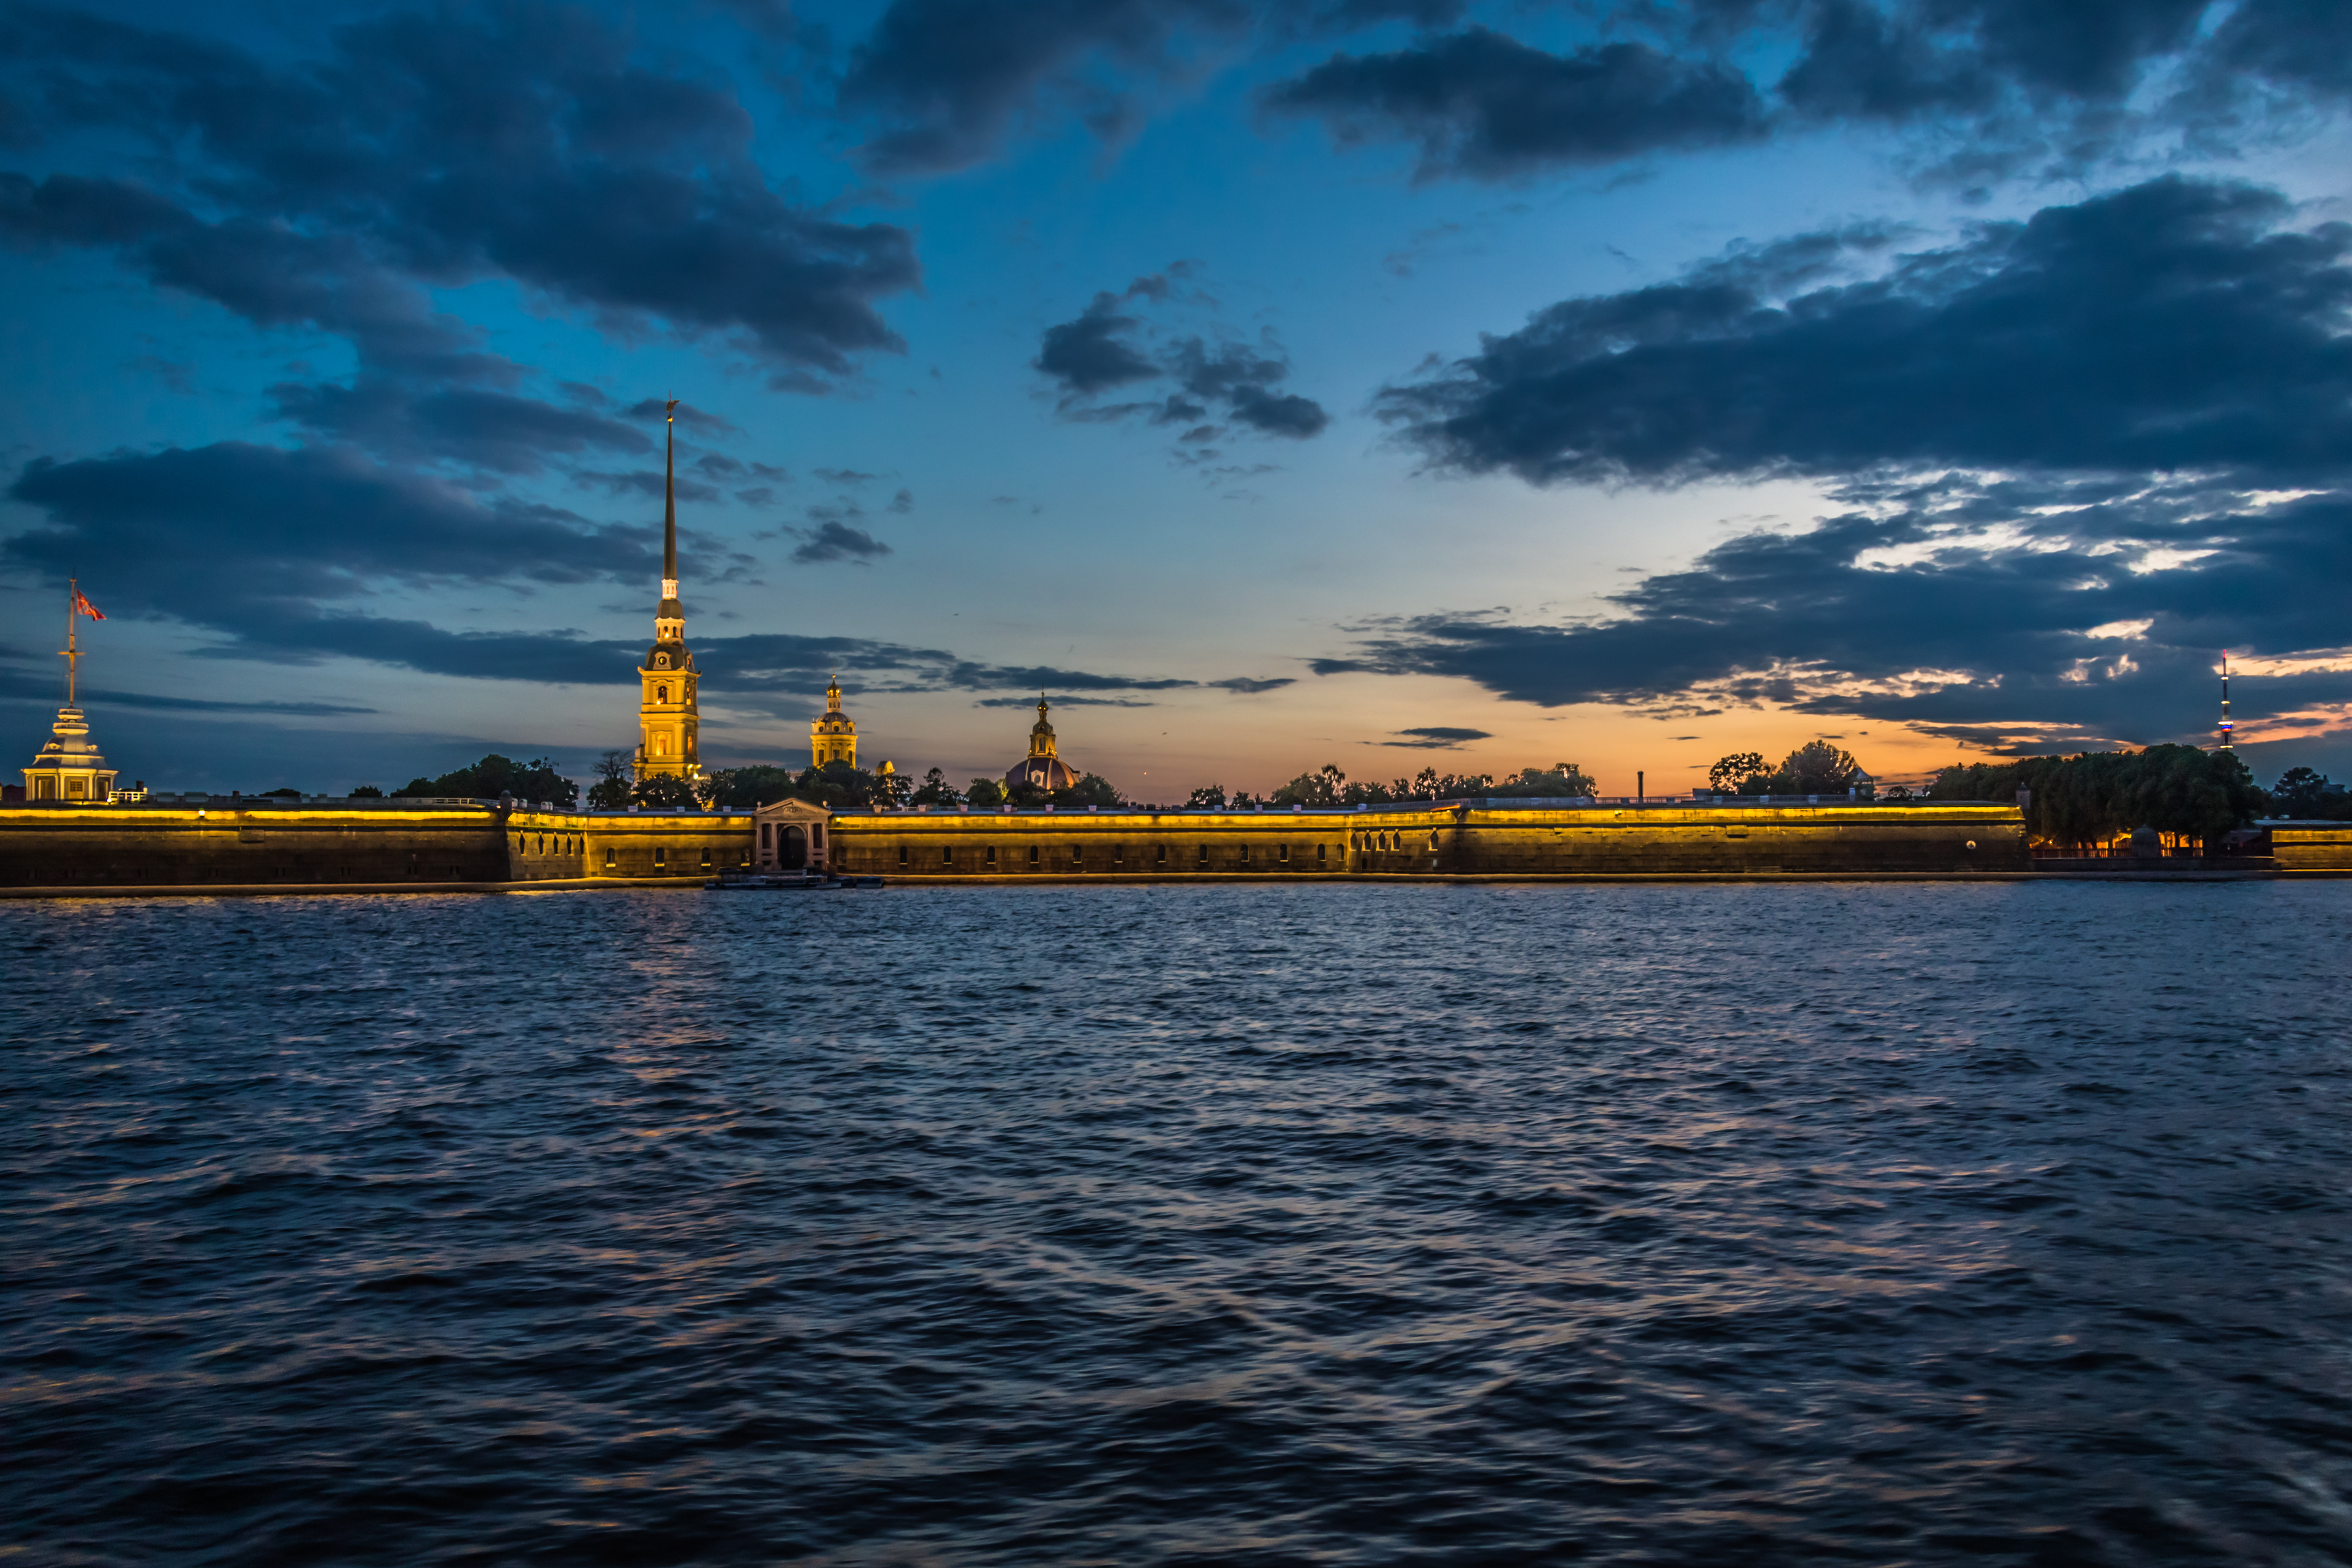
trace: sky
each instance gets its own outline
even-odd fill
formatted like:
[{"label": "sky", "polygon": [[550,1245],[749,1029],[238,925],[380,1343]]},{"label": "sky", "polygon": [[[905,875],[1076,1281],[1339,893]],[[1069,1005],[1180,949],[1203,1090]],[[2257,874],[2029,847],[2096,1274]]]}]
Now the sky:
[{"label": "sky", "polygon": [[1212,784],[1261,792],[1328,762],[1358,779],[1579,763],[1610,794],[1681,794],[1723,755],[1833,740],[1884,781],[2010,755],[2211,740],[2226,649],[2242,751],[2264,783],[2294,764],[2352,774],[2352,5],[2311,0],[1645,0],[1561,5],[1422,0],[724,0],[656,6],[237,3],[0,7],[1,710],[28,762],[55,714],[68,575],[108,617],[84,628],[83,700],[110,763],[158,789],[394,786],[498,750],[572,772],[635,741],[636,676],[659,591],[663,399],[676,397],[681,575],[709,766],[807,763],[808,727],[836,669],[868,764],[1000,776],[1048,697],[1065,758],[1150,801]]}]

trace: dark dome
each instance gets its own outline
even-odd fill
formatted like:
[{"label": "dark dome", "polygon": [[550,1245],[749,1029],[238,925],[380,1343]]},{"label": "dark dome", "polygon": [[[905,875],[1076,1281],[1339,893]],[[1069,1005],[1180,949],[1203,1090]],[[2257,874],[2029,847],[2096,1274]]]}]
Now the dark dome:
[{"label": "dark dome", "polygon": [[1006,773],[1005,781],[1008,788],[1024,785],[1048,792],[1072,787],[1078,782],[1078,774],[1056,757],[1032,755]]}]

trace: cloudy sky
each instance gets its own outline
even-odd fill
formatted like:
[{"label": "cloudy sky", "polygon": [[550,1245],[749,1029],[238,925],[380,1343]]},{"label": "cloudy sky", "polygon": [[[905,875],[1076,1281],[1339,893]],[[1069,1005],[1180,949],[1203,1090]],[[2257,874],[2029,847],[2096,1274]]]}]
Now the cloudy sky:
[{"label": "cloudy sky", "polygon": [[698,7],[224,5],[0,7],[0,332],[9,416],[0,435],[0,700],[27,761],[53,712],[67,574],[109,615],[88,637],[87,702],[111,760],[159,787],[395,784],[496,748],[584,763],[635,739],[635,666],[650,637],[660,542],[660,398],[679,397],[681,567],[711,763],[802,762],[827,671],[838,668],[870,760],[997,773],[1020,754],[1036,693],[1052,696],[1066,755],[1148,799],[1210,782],[1259,790],[1328,760],[1356,777],[1581,762],[1608,791],[1685,789],[1718,755],[1832,736],[1887,778],[1980,755],[2210,738],[2222,648],[2255,768],[2352,768],[2352,6],[2318,0],[1631,0],[1555,5],[1423,0],[714,0]]}]

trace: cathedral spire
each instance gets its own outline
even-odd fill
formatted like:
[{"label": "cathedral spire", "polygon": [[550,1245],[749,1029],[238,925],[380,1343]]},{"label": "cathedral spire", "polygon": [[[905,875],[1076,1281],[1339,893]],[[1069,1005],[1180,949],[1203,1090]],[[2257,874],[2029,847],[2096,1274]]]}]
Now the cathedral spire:
[{"label": "cathedral spire", "polygon": [[660,600],[655,615],[655,642],[641,667],[640,742],[634,770],[638,782],[663,775],[690,780],[699,778],[698,670],[692,655],[685,644],[685,613],[678,596],[675,479],[675,412],[679,401],[672,398],[666,403],[664,554]]},{"label": "cathedral spire", "polygon": [[669,399],[666,407],[665,546],[663,575],[665,599],[676,598],[677,573],[677,557],[674,455],[675,411],[679,400]]}]

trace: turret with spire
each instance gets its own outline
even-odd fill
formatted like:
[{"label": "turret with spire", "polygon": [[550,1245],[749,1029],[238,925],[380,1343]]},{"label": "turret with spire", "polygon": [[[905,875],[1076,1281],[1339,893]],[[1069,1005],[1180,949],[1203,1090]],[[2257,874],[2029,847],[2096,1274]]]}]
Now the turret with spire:
[{"label": "turret with spire", "polygon": [[666,405],[665,536],[661,595],[656,614],[656,638],[641,675],[641,742],[635,758],[635,776],[639,780],[666,775],[689,779],[699,777],[698,670],[684,640],[685,616],[678,595],[675,484],[675,412],[679,400],[670,398]]},{"label": "turret with spire", "polygon": [[116,774],[89,737],[89,725],[78,702],[78,665],[84,653],[79,647],[78,619],[83,616],[100,620],[105,618],[79,589],[78,580],[69,581],[67,647],[60,654],[66,660],[65,702],[53,726],[52,739],[39,751],[32,766],[23,769],[26,799],[102,804],[112,795]]}]

